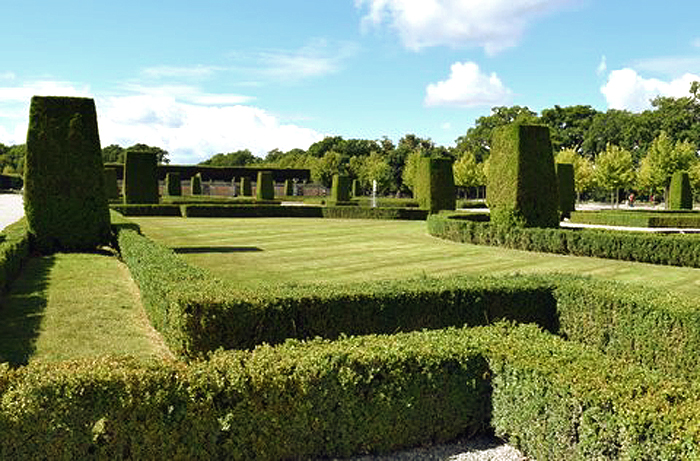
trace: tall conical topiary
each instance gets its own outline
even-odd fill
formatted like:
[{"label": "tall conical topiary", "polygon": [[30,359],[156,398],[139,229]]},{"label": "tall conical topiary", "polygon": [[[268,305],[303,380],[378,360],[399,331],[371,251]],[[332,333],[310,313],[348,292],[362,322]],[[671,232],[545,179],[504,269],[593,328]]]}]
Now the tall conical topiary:
[{"label": "tall conical topiary", "polygon": [[672,175],[669,190],[668,209],[675,210],[691,210],[693,207],[693,196],[688,173],[683,171],[677,171]]},{"label": "tall conical topiary", "polygon": [[168,196],[181,196],[182,194],[181,180],[179,172],[170,172],[166,174],[166,192]]},{"label": "tall conical topiary", "polygon": [[90,251],[102,245],[110,243],[111,238],[110,219],[94,99],[66,97],[44,97],[36,96],[31,99],[27,140],[27,148],[24,171],[24,207],[33,244],[38,251],[45,253],[60,251]]},{"label": "tall conical topiary", "polygon": [[191,195],[201,195],[202,193],[202,182],[201,175],[202,174],[198,173],[191,178],[190,185],[190,191]]}]

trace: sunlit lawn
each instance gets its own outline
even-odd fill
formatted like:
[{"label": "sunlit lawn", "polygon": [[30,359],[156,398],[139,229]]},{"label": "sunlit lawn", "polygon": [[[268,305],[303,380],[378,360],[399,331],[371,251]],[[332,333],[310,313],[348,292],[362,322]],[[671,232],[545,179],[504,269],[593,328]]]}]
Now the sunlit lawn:
[{"label": "sunlit lawn", "polygon": [[271,218],[226,219],[220,218],[176,218],[143,217],[134,219],[146,235],[171,247],[192,263],[208,269],[217,275],[253,287],[261,281],[298,282],[332,282],[398,278],[424,275],[439,276],[454,274],[470,274],[474,275],[553,272],[572,273],[638,283],[675,291],[695,297],[700,296],[700,270],[602,259],[555,255],[464,244],[441,240],[427,235],[425,222],[398,221]]},{"label": "sunlit lawn", "polygon": [[31,258],[5,297],[0,299],[0,361],[21,364],[37,360],[51,361],[110,354],[166,357],[170,354],[159,336],[151,327],[140,304],[138,291],[126,268],[116,257],[96,254],[57,254],[52,256]]}]

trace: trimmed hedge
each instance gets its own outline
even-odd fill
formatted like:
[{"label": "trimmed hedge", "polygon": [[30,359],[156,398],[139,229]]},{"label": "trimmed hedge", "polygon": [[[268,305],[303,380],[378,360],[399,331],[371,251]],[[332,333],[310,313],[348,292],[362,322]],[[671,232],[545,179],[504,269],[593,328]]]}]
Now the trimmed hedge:
[{"label": "trimmed hedge", "polygon": [[11,175],[4,174],[0,174],[0,190],[21,190],[24,183],[23,179],[20,175],[16,175],[10,174]]},{"label": "trimmed hedge", "polygon": [[292,180],[288,179],[284,181],[284,185],[283,194],[286,197],[290,197],[295,195],[294,192],[294,184]]},{"label": "trimmed hedge", "polygon": [[700,228],[700,213],[691,211],[675,210],[601,210],[597,211],[576,211],[571,214],[570,223],[596,224],[614,226],[640,227],[659,228]]},{"label": "trimmed hedge", "polygon": [[103,168],[104,173],[105,189],[108,200],[115,200],[119,199],[120,195],[117,179],[117,172],[115,168]]},{"label": "trimmed hedge", "polygon": [[573,164],[567,163],[556,163],[556,172],[558,184],[559,208],[562,218],[569,218],[571,213],[575,210],[576,197],[574,171]]},{"label": "trimmed hedge", "polygon": [[180,217],[182,214],[180,205],[172,204],[112,204],[110,208],[126,216],[175,216]]},{"label": "trimmed hedge", "polygon": [[182,188],[180,174],[176,172],[171,172],[166,175],[165,186],[167,196],[182,196]]},{"label": "trimmed hedge", "polygon": [[268,171],[259,171],[257,176],[256,189],[256,196],[257,200],[274,200],[275,196],[274,184],[273,179],[272,172]]},{"label": "trimmed hedge", "polygon": [[675,266],[700,267],[700,235],[667,235],[621,231],[523,228],[505,228],[487,223],[470,221],[463,219],[454,219],[449,215],[431,215],[428,219],[428,232],[434,236],[459,242],[497,246],[530,251],[614,259]]},{"label": "trimmed hedge", "polygon": [[240,182],[240,196],[247,197],[252,197],[252,186],[250,178],[246,177],[241,177]]},{"label": "trimmed hedge", "polygon": [[24,206],[30,233],[35,250],[46,253],[61,251],[90,251],[109,242],[111,237],[108,202],[106,194],[96,112],[94,101],[88,98],[44,97],[35,96],[31,99],[25,164],[24,195]]},{"label": "trimmed hedge", "polygon": [[416,180],[415,195],[420,207],[428,210],[433,213],[443,210],[454,210],[456,207],[456,191],[454,183],[453,166],[453,160],[446,158],[432,158],[424,157],[420,159]]},{"label": "trimmed hedge", "polygon": [[513,227],[558,227],[559,223],[557,182],[548,127],[537,125],[512,124],[494,130],[489,165],[489,179],[487,187],[487,198],[492,217],[492,221],[496,226]]},{"label": "trimmed hedge", "polygon": [[156,154],[151,152],[137,151],[127,150],[125,159],[124,170],[123,190],[124,204],[157,204],[159,200],[159,188],[157,174],[157,161]]},{"label": "trimmed hedge", "polygon": [[332,179],[331,194],[327,202],[331,206],[339,206],[358,205],[355,203],[350,201],[351,187],[351,181],[350,176],[335,174]]},{"label": "trimmed hedge", "polygon": [[190,182],[190,194],[193,196],[201,195],[202,193],[202,178],[200,173],[198,173],[191,177]]},{"label": "trimmed hedge", "polygon": [[693,206],[693,194],[688,173],[684,171],[677,171],[672,175],[669,188],[668,208],[671,210],[692,210]]},{"label": "trimmed hedge", "polygon": [[12,281],[17,277],[24,262],[30,256],[30,238],[26,219],[23,218],[18,221],[4,228],[0,234],[0,297],[6,291]]}]

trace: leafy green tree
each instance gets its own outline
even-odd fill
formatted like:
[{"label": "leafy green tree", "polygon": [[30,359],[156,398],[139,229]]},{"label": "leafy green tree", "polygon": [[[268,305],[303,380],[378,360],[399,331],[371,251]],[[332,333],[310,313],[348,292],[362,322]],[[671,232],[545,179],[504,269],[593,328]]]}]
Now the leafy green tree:
[{"label": "leafy green tree", "polygon": [[491,137],[493,129],[515,122],[534,123],[537,121],[537,113],[532,111],[527,107],[516,106],[509,107],[501,106],[492,108],[492,114],[488,116],[483,116],[477,119],[474,127],[468,129],[465,135],[457,138],[455,151],[458,157],[464,152],[472,152],[476,157],[477,161],[481,162],[488,157],[490,151]]},{"label": "leafy green tree", "polygon": [[641,157],[646,148],[654,136],[654,130],[643,116],[626,111],[611,109],[604,113],[600,112],[595,115],[587,132],[581,147],[583,155],[589,158],[594,158],[596,154],[607,149],[607,144],[612,144],[627,150],[637,158]]},{"label": "leafy green tree", "polygon": [[651,145],[645,158],[641,160],[639,171],[638,185],[643,189],[648,190],[652,193],[659,189],[663,189],[666,193],[670,182],[671,176],[677,171],[688,171],[693,164],[697,162],[697,157],[695,147],[692,143],[688,141],[674,142],[666,132],[662,131],[654,140]]},{"label": "leafy green tree", "polygon": [[167,151],[159,147],[145,145],[147,144],[138,143],[134,145],[127,148],[126,151],[135,151],[155,153],[158,164],[169,164],[170,162],[169,157],[168,159],[169,154]]},{"label": "leafy green tree", "polygon": [[666,132],[671,139],[675,141],[688,141],[697,147],[700,146],[700,100],[698,100],[698,86],[691,85],[691,96],[677,98],[669,97],[658,97],[652,100],[652,105],[655,109],[653,112],[653,118],[654,126],[660,131]]},{"label": "leafy green tree", "polygon": [[334,151],[339,152],[343,149],[338,149],[339,145],[343,143],[343,138],[340,136],[335,136],[333,137],[325,137],[324,139],[313,144],[309,147],[307,153],[312,156],[317,158],[321,158],[325,156],[327,152]]},{"label": "leafy green tree", "polygon": [[457,159],[453,165],[454,181],[456,186],[471,188],[475,188],[486,184],[486,179],[483,166],[483,163],[478,163],[474,154],[470,152],[466,152],[461,157]]},{"label": "leafy green tree", "polygon": [[582,156],[573,148],[567,148],[559,151],[555,156],[555,163],[569,163],[573,165],[574,172],[575,190],[577,194],[577,200],[580,200],[581,194],[592,191],[596,186],[595,173],[592,160]]},{"label": "leafy green tree", "polygon": [[102,148],[102,155],[103,163],[124,163],[125,155],[125,149],[120,146],[116,144],[112,144]]},{"label": "leafy green tree", "polygon": [[615,207],[618,201],[617,198],[619,190],[631,186],[635,178],[632,155],[630,151],[621,147],[611,144],[607,144],[605,151],[597,156],[595,164],[595,178],[598,185],[611,193],[611,202]]},{"label": "leafy green tree", "polygon": [[320,183],[325,187],[331,187],[333,175],[342,173],[343,168],[342,157],[338,152],[332,151],[328,151],[323,157],[319,159],[314,168],[311,169],[311,174],[313,181]]},{"label": "leafy green tree", "polygon": [[420,165],[420,159],[424,157],[424,155],[421,151],[417,150],[408,154],[403,171],[402,178],[403,185],[405,186],[415,194],[415,187]]},{"label": "leafy green tree", "polygon": [[199,163],[201,165],[223,167],[244,166],[259,163],[260,159],[252,154],[249,149],[245,149],[225,154],[219,153],[204,161]]},{"label": "leafy green tree", "polygon": [[540,121],[550,127],[550,135],[553,148],[555,152],[565,148],[577,148],[581,146],[596,114],[599,112],[588,105],[580,105],[565,107],[561,107],[555,104],[554,108],[547,109],[543,109],[541,114]]},{"label": "leafy green tree", "polygon": [[371,190],[373,181],[377,181],[378,192],[384,194],[388,191],[392,183],[392,170],[386,159],[380,153],[376,152],[364,157],[353,157],[350,162],[363,189]]}]

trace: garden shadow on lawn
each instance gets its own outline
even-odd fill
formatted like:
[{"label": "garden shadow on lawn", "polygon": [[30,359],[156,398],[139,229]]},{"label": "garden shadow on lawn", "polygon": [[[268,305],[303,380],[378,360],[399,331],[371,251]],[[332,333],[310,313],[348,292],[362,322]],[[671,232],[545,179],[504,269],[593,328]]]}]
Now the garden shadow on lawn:
[{"label": "garden shadow on lawn", "polygon": [[54,256],[32,257],[26,263],[19,276],[10,286],[7,293],[0,296],[0,363],[8,362],[13,366],[26,365],[36,349],[36,343],[40,333],[42,319],[47,303],[47,294],[49,274],[55,262]]},{"label": "garden shadow on lawn", "polygon": [[261,248],[255,247],[225,246],[207,246],[203,247],[173,247],[172,250],[179,254],[194,254],[217,253],[234,253],[257,252],[263,251]]}]

